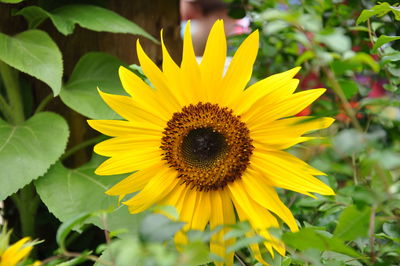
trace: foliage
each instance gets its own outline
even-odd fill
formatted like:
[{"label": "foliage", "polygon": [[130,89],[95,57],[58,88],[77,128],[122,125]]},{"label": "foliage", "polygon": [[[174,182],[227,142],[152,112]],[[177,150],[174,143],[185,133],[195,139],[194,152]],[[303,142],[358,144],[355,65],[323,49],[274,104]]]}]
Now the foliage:
[{"label": "foliage", "polygon": [[[302,229],[298,232],[271,231],[285,242],[288,252],[286,257],[276,256],[272,259],[265,250],[261,250],[264,257],[271,265],[395,265],[400,257],[400,82],[400,39],[399,34],[400,7],[393,2],[346,0],[292,0],[288,1],[230,0],[230,14],[240,17],[246,14],[252,19],[251,27],[260,31],[260,48],[253,74],[253,82],[270,75],[299,65],[303,67],[299,76],[301,90],[319,87],[328,87],[328,92],[309,109],[305,110],[298,115],[332,116],[337,118],[336,123],[324,132],[325,139],[316,139],[308,144],[298,145],[290,151],[328,174],[321,179],[335,189],[337,196],[310,198],[286,191],[279,191],[282,197],[290,207]],[[62,223],[53,242],[39,258],[47,265],[78,265],[89,260],[101,265],[185,265],[207,264],[216,257],[208,251],[206,243],[215,232],[190,232],[188,245],[178,252],[174,246],[172,237],[183,225],[175,220],[177,211],[162,207],[154,210],[167,215],[145,213],[131,216],[117,199],[105,195],[104,191],[125,176],[102,177],[94,175],[94,169],[104,160],[96,155],[88,162],[74,169],[67,168],[63,163],[76,151],[89,147],[104,138],[95,137],[65,151],[70,129],[62,115],[42,110],[57,96],[69,108],[90,119],[111,119],[119,117],[104,104],[98,95],[96,87],[115,94],[124,94],[117,76],[118,66],[128,64],[109,54],[92,51],[82,56],[69,77],[64,76],[62,55],[55,41],[40,26],[47,18],[62,35],[73,34],[76,24],[92,31],[137,34],[155,41],[154,37],[132,22],[105,8],[77,1],[74,5],[59,5],[55,8],[27,3],[14,12],[15,18],[26,18],[28,26],[26,30],[12,36],[0,32],[0,165],[0,200],[12,199],[20,215],[21,234],[33,234],[36,229],[33,220],[40,203]],[[255,259],[246,246],[263,241],[260,236],[247,237],[250,227],[245,223],[234,224],[225,238],[240,237],[230,249],[236,252],[237,263],[254,264]],[[51,94],[35,106],[30,105],[35,89],[26,82],[29,75],[49,85]],[[82,241],[83,247],[77,240],[93,232],[93,225],[104,230],[106,239],[96,239],[95,244]],[[234,47],[246,37],[241,35],[230,38],[230,45]],[[16,5],[22,0],[1,0],[1,5]],[[53,218],[51,226],[58,226],[58,222]]]}]

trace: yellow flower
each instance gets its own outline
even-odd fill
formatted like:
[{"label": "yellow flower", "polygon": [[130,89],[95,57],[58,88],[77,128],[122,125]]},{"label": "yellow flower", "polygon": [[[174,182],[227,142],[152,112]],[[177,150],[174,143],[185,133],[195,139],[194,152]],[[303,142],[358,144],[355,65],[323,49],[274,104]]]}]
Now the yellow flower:
[{"label": "yellow flower", "polygon": [[[137,52],[141,67],[154,88],[148,85],[137,76],[122,66],[119,73],[122,84],[129,96],[113,95],[100,92],[105,102],[126,120],[89,120],[91,127],[113,138],[96,145],[94,149],[96,153],[110,157],[95,170],[98,175],[109,175],[135,172],[106,192],[110,195],[117,195],[121,198],[130,193],[141,191],[125,202],[132,214],[142,212],[155,204],[172,205],[178,210],[181,220],[187,223],[183,230],[203,230],[209,222],[211,229],[221,225],[235,224],[237,215],[241,221],[248,220],[255,232],[266,239],[264,245],[273,257],[274,250],[283,255],[285,251],[284,245],[269,233],[267,229],[280,226],[276,216],[283,220],[293,232],[299,229],[292,214],[279,198],[275,188],[279,187],[312,196],[311,192],[327,195],[335,194],[331,188],[313,176],[324,174],[283,150],[312,138],[302,135],[312,130],[326,128],[334,121],[330,117],[311,120],[307,117],[293,117],[323,94],[326,89],[317,89],[294,93],[299,81],[293,78],[299,68],[271,76],[245,88],[250,79],[258,48],[259,36],[257,31],[251,33],[238,49],[225,74],[226,44],[223,21],[219,20],[214,25],[210,33],[201,63],[197,62],[193,50],[189,23],[185,30],[182,62],[179,67],[172,59],[162,42],[163,60],[161,71],[147,56],[138,41]],[[233,253],[226,253],[226,247],[234,243],[234,239],[224,239],[224,235],[230,228],[225,227],[212,237],[210,245],[212,252],[222,257],[227,265],[233,265]],[[251,244],[253,255],[264,264],[258,244]],[[180,232],[174,237],[178,244],[186,242],[185,234]]]},{"label": "yellow flower", "polygon": [[[12,266],[16,265],[28,256],[31,251],[33,247],[33,245],[29,243],[30,238],[28,237],[24,237],[12,245],[7,248],[4,252],[0,253],[0,266]],[[40,264],[35,264],[38,265]]]}]

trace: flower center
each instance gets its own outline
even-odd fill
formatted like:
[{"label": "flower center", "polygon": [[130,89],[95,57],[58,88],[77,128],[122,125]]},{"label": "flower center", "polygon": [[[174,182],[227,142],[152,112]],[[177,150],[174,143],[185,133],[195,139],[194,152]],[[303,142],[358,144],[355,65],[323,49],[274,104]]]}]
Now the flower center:
[{"label": "flower center", "polygon": [[210,127],[205,128],[198,128],[190,130],[188,134],[183,137],[183,141],[181,147],[182,152],[182,156],[186,162],[190,165],[196,166],[202,168],[206,168],[211,166],[217,159],[222,157],[226,153],[227,145],[225,138],[221,133],[217,132]]},{"label": "flower center", "polygon": [[253,149],[252,140],[249,135],[249,131],[244,123],[240,121],[240,117],[233,114],[232,110],[220,107],[216,104],[204,103],[200,103],[183,107],[181,111],[173,114],[172,118],[168,121],[167,126],[164,131],[160,148],[164,151],[163,158],[169,165],[177,170],[179,178],[187,185],[194,189],[202,191],[216,190],[225,187],[228,183],[240,178],[248,166]]}]

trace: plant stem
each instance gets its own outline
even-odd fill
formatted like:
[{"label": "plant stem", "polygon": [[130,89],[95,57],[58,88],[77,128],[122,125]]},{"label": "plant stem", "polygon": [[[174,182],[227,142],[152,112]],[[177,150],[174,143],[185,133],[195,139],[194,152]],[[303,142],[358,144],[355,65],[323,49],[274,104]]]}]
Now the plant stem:
[{"label": "plant stem", "polygon": [[[0,99],[2,107],[2,111],[6,110],[4,114],[10,123],[17,124],[23,123],[25,120],[23,104],[18,76],[19,72],[0,60],[0,74],[7,93],[8,105],[4,98]],[[35,224],[36,214],[40,201],[35,189],[33,183],[30,183],[12,196],[12,198],[18,210],[21,224],[22,235],[34,237],[35,235]]]},{"label": "plant stem", "polygon": [[106,137],[104,136],[100,136],[93,138],[80,143],[66,151],[63,156],[60,157],[60,161],[62,161],[64,160],[76,152],[86,147],[97,143],[101,141],[106,139]]},{"label": "plant stem", "polygon": [[0,111],[3,115],[7,122],[8,121],[13,121],[13,114],[12,110],[10,106],[2,95],[0,95]]},{"label": "plant stem", "polygon": [[374,264],[376,261],[376,257],[374,245],[375,239],[374,230],[375,232],[375,218],[376,212],[376,208],[375,204],[372,208],[370,218],[369,228],[368,232],[370,245],[371,250],[370,253],[370,258],[371,264]]},{"label": "plant stem", "polygon": [[352,156],[352,160],[353,176],[354,184],[357,185],[358,185],[358,175],[357,166],[356,159],[356,155],[353,151]]},{"label": "plant stem", "polygon": [[44,109],[50,101],[54,98],[52,94],[50,94],[46,96],[40,103],[36,109],[34,113],[35,114],[36,114],[44,110]]},{"label": "plant stem", "polygon": [[21,123],[25,120],[24,111],[19,83],[18,76],[18,71],[17,71],[8,65],[1,61],[0,62],[0,72],[3,82],[5,86],[9,102],[10,107],[12,112],[12,121],[15,125]]},{"label": "plant stem", "polygon": [[72,258],[81,257],[85,259],[90,260],[97,263],[101,265],[116,266],[111,262],[102,260],[96,256],[92,255],[84,255],[80,253],[74,252],[67,252],[69,251],[65,252],[65,253],[47,258],[48,259],[43,260],[41,265],[44,265],[48,263],[59,259],[68,258]]},{"label": "plant stem", "polygon": [[234,255],[242,266],[247,266],[247,265],[244,261],[243,257],[239,254],[236,252],[235,251]]},{"label": "plant stem", "polygon": [[23,236],[28,236],[35,237],[35,226],[36,214],[38,206],[39,206],[40,200],[37,194],[33,183],[30,183],[19,191],[19,192],[13,195],[12,198],[19,212],[22,232]]}]

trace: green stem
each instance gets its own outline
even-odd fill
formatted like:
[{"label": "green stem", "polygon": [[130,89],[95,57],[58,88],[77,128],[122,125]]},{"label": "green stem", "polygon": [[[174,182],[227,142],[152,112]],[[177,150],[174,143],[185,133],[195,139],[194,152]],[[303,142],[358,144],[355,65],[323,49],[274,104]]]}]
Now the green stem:
[{"label": "green stem", "polygon": [[40,103],[36,109],[34,113],[35,114],[36,114],[44,110],[44,109],[50,101],[54,98],[52,94],[50,94],[46,96]]},{"label": "green stem", "polygon": [[40,201],[40,200],[37,194],[33,183],[30,183],[19,191],[19,192],[13,195],[12,198],[19,212],[21,224],[21,228],[23,236],[28,236],[35,237],[35,222],[37,218],[36,214]]},{"label": "green stem", "polygon": [[1,94],[0,97],[0,111],[3,115],[7,122],[8,121],[13,121],[13,114],[12,110],[10,106]]},{"label": "green stem", "polygon": [[76,152],[86,147],[97,143],[101,141],[106,139],[106,137],[104,136],[100,136],[93,138],[80,143],[65,152],[63,156],[61,156],[60,161],[62,161],[64,160]]},{"label": "green stem", "polygon": [[21,94],[18,77],[18,71],[17,71],[8,65],[1,61],[0,62],[0,72],[3,82],[5,86],[8,98],[12,112],[13,123],[16,124],[22,123],[25,120],[23,104]]},{"label": "green stem", "polygon": [[[8,104],[3,97],[0,100],[4,116],[12,123],[17,124],[23,123],[25,121],[23,101],[22,100],[18,74],[19,72],[0,60],[0,74],[7,94]],[[34,237],[35,233],[35,228],[36,214],[40,201],[35,189],[33,183],[30,183],[12,196],[12,198],[18,210],[20,218],[22,235]]]},{"label": "green stem", "polygon": [[370,260],[371,264],[374,264],[376,261],[376,255],[374,246],[375,240],[375,220],[377,206],[376,208],[375,204],[372,208],[369,221],[369,227],[368,232],[370,248]]}]

